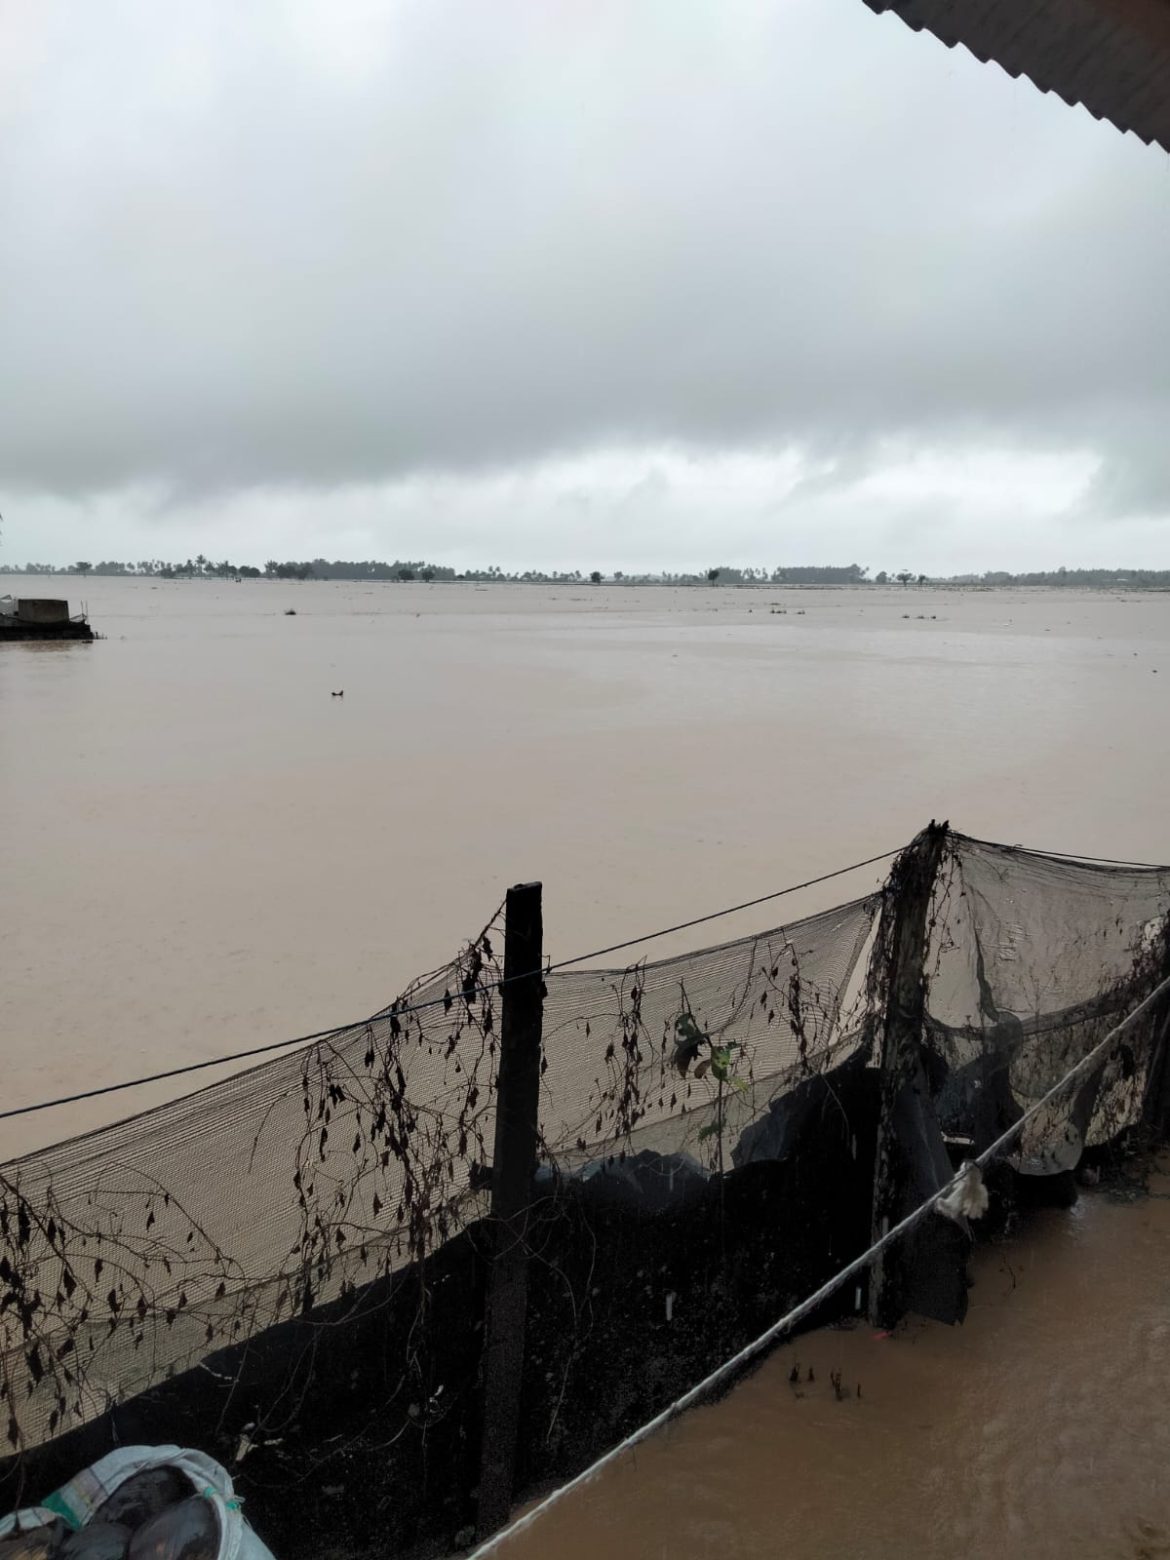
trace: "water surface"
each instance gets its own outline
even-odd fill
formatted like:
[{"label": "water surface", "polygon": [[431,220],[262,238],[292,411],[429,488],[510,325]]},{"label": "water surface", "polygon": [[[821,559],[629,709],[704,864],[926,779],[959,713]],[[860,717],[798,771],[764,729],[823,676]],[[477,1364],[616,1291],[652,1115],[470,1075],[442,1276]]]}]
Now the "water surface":
[{"label": "water surface", "polygon": [[[818,591],[94,581],[83,586],[102,643],[0,647],[0,814],[5,820],[0,921],[6,967],[0,1018],[5,1104],[17,1105],[365,1017],[485,923],[511,881],[543,879],[547,952],[558,959],[755,896],[900,845],[933,816],[982,837],[1147,861],[1169,861],[1170,599],[1160,595],[876,589]],[[740,1557],[1169,1556],[1166,1202],[1118,1207],[1097,1194],[1072,1215],[1048,1215],[1023,1243],[981,1255],[970,1320],[959,1330],[917,1325],[894,1341],[831,1331],[784,1350],[721,1405],[692,1414],[508,1551],[511,1557],[730,1560]],[[0,1159],[158,1101],[157,1087],[2,1124]],[[645,949],[679,953],[865,892],[878,868]],[[798,1398],[786,1381],[794,1357],[818,1379]],[[838,1404],[827,1382],[832,1368],[863,1393]],[[46,595],[79,581],[38,581]]]}]

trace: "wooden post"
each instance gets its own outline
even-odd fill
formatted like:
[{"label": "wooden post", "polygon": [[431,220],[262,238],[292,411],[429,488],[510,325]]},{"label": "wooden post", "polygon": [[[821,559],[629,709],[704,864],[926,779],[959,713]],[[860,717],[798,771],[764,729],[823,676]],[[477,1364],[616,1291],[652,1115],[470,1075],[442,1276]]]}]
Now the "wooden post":
[{"label": "wooden post", "polygon": [[504,967],[491,1204],[494,1247],[488,1280],[483,1365],[483,1417],[477,1519],[479,1538],[484,1539],[506,1522],[512,1504],[526,1325],[528,1260],[527,1225],[537,1153],[543,1004],[541,883],[529,883],[510,888],[506,900]]},{"label": "wooden post", "polygon": [[1151,1060],[1145,1097],[1143,1104],[1143,1122],[1155,1143],[1164,1143],[1170,1135],[1170,1001],[1164,999],[1156,1005],[1151,1021]]},{"label": "wooden post", "polygon": [[[1143,1122],[1155,1141],[1161,1143],[1170,1138],[1170,996],[1162,998],[1156,1005],[1150,1019],[1151,1055],[1143,1103]],[[1158,980],[1170,977],[1170,923],[1163,932],[1163,948]],[[1165,914],[1170,917],[1170,909]]]},{"label": "wooden post", "polygon": [[[948,825],[931,823],[900,855],[891,874],[892,901],[882,911],[893,918],[886,1011],[879,1032],[880,1099],[872,1208],[872,1239],[877,1241],[887,1232],[897,1206],[900,1180],[894,1118],[897,1095],[920,1066],[926,1002],[925,968],[929,939],[928,917],[935,880],[948,834]],[[897,1320],[897,1308],[887,1256],[879,1255],[871,1265],[868,1314],[871,1325],[885,1327]]]}]

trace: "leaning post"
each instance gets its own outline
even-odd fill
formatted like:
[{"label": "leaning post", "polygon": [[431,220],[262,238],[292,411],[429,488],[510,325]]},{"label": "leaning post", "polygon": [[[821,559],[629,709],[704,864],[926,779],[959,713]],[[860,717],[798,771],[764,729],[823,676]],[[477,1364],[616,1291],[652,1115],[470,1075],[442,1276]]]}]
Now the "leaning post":
[{"label": "leaning post", "polygon": [[487,1289],[483,1367],[483,1411],[477,1527],[481,1540],[506,1523],[512,1503],[525,1344],[528,1268],[528,1222],[537,1157],[543,1007],[542,886],[538,881],[509,888],[506,899],[503,985],[491,1199],[492,1250]]},{"label": "leaning post", "polygon": [[[1170,1137],[1170,996],[1165,996],[1155,1005],[1150,1021],[1150,1057],[1142,1113],[1144,1125],[1156,1143],[1163,1143]],[[1170,907],[1164,913],[1157,978],[1158,983],[1170,976]]]},{"label": "leaning post", "polygon": [[[926,1009],[926,964],[929,940],[929,913],[936,877],[947,840],[948,824],[931,822],[902,852],[891,874],[890,898],[882,913],[893,917],[885,1011],[879,1024],[879,1105],[872,1208],[872,1238],[875,1242],[887,1232],[898,1203],[899,1177],[894,1111],[899,1091],[913,1077],[920,1061]],[[890,1263],[879,1253],[870,1270],[868,1317],[873,1326],[890,1326],[894,1320]]]}]

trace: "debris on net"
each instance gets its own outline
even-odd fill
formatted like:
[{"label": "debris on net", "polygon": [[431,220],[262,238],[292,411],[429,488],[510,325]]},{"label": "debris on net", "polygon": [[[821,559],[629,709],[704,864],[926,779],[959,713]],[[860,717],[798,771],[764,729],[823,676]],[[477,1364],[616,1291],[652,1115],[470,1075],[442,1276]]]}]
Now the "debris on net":
[{"label": "debris on net", "polygon": [[[974,1159],[1073,1069],[1170,971],[1170,869],[1083,864],[948,833],[931,882],[915,1074],[885,1100],[882,1034],[900,995],[890,982],[909,883],[896,867],[884,891],[718,947],[615,969],[549,969],[544,976],[538,1166],[533,1189],[520,1477],[535,1484],[583,1466],[870,1244],[878,1120],[889,1114],[901,1188],[891,1220],[939,1196],[961,1159]],[[373,1484],[390,1545],[458,1532],[475,1485],[483,1272],[495,1243],[490,1211],[502,1003],[498,917],[454,959],[370,1020],[135,1118],[0,1166],[0,1283],[10,1298],[0,1325],[0,1433],[8,1436],[0,1473],[50,1489],[80,1461],[71,1438],[85,1427],[87,1449],[111,1445],[115,1429],[140,1441],[182,1439],[233,1459],[260,1522],[290,1558],[366,1544],[359,1504],[338,1497]],[[1170,1126],[1170,1049],[1160,1008],[1026,1123],[988,1179],[994,1206],[1069,1189],[1089,1156]],[[213,1485],[221,1528],[241,1521],[206,1470],[175,1487],[166,1481],[196,1455],[174,1448],[120,1471],[61,1532],[48,1511],[0,1524],[0,1560],[140,1560],[142,1527]],[[887,1257],[886,1277],[900,1262],[903,1308],[953,1322],[965,1313],[969,1226],[987,1210],[987,1188],[971,1175]],[[196,1524],[157,1538],[191,1560],[206,1552]],[[840,1317],[866,1302],[861,1286],[840,1298]]]},{"label": "debris on net", "polygon": [[939,1213],[961,1224],[968,1218],[981,1218],[986,1214],[989,1204],[989,1195],[979,1168],[973,1161],[964,1160],[951,1190],[936,1200],[935,1207]]}]

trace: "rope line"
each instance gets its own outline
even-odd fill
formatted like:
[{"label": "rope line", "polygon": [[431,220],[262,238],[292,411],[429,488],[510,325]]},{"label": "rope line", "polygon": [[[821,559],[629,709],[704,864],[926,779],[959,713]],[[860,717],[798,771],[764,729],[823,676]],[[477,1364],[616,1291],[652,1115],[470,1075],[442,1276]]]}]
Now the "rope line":
[{"label": "rope line", "polygon": [[1045,856],[1074,863],[1078,862],[1111,866],[1118,866],[1155,871],[1167,871],[1166,863],[1149,863],[1116,858],[1108,858],[1042,850],[1020,846],[1015,848],[1025,855]]},{"label": "rope line", "polygon": [[[305,1035],[283,1040],[67,1095],[0,1111],[0,1121],[43,1111],[231,1064],[318,1042],[366,1025],[383,1015],[378,1014]],[[895,857],[897,850],[890,850],[842,868],[729,907],[552,964],[544,972],[548,974],[733,915]],[[1167,870],[1154,864],[1039,850],[1023,846],[1009,847],[1026,854],[1102,864]],[[443,1005],[446,998],[437,998],[393,1010],[396,1016],[407,1016]],[[508,982],[501,978],[464,994],[468,997],[479,997],[503,988]],[[530,978],[525,974],[511,979]]]},{"label": "rope line", "polygon": [[655,939],[695,927],[717,919],[756,907],[776,899],[831,880],[897,855],[899,850],[891,850],[846,867],[759,897],[725,909],[668,927],[641,937],[632,938],[589,953],[563,960],[549,966],[548,974],[589,960],[606,956]]},{"label": "rope line", "polygon": [[298,1038],[275,1042],[222,1057],[212,1058],[129,1080],[123,1081],[44,1101],[0,1111],[0,1121],[118,1092],[215,1067],[332,1037],[355,1025],[343,1025]]},{"label": "rope line", "polygon": [[[746,1364],[871,1264],[872,1260],[922,1221],[963,1178],[966,1172],[961,1169],[947,1183],[814,1292],[667,1407],[604,1454],[581,1473],[542,1499],[529,1511],[478,1546],[467,1560],[479,1560],[493,1553],[506,1540],[525,1530],[562,1498],[594,1478],[602,1470],[705,1396],[710,1390]],[[1092,1067],[1104,1052],[1170,989],[1169,976],[1014,1123],[972,1161],[981,1169],[1019,1133],[1030,1120],[1075,1080]]]},{"label": "rope line", "polygon": [[[336,1026],[307,1035],[280,1041],[71,1094],[0,1111],[0,1121],[91,1099],[233,1063],[328,1039],[392,1014],[399,1018],[446,1005],[447,997],[440,997],[402,1007],[392,1007],[370,1017]],[[854,864],[726,908],[588,953],[575,956],[550,965],[542,972],[546,975],[594,959],[750,909],[885,860],[898,853],[892,850]],[[507,979],[502,978],[460,993],[459,1000],[469,1000],[501,989],[511,981],[531,978],[530,972]]]},{"label": "rope line", "polygon": [[[1016,844],[1009,846],[996,846],[1000,849],[1006,849],[1016,853],[1032,856],[1045,857],[1073,863],[1084,863],[1126,867],[1155,871],[1165,871],[1170,870],[1166,863],[1152,863],[1048,850]],[[995,842],[969,837],[976,843],[984,845],[995,845]]]}]

